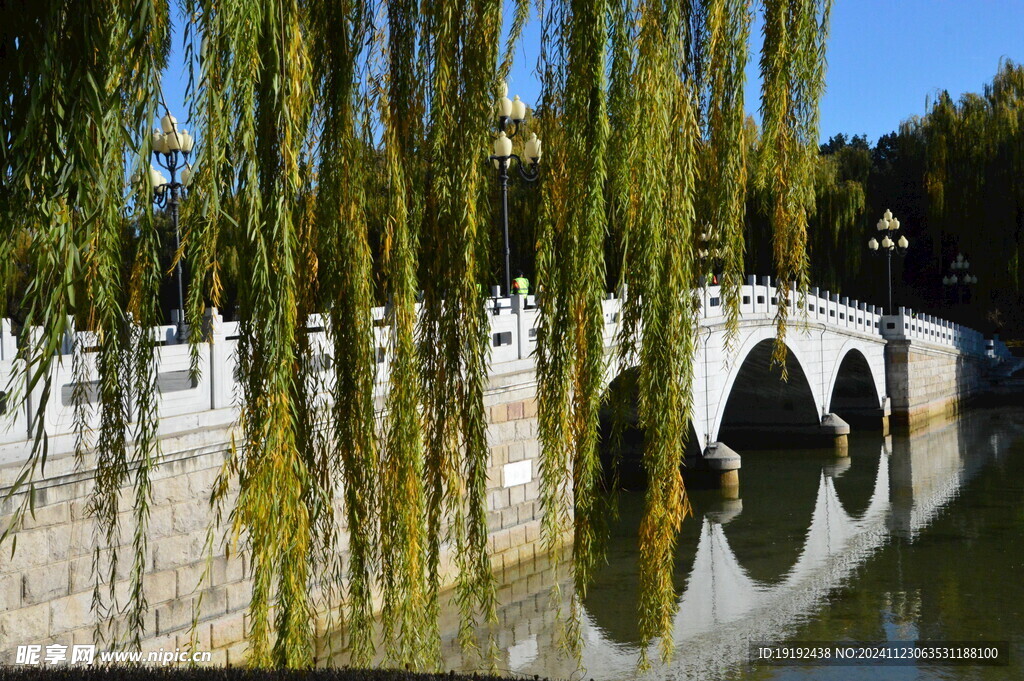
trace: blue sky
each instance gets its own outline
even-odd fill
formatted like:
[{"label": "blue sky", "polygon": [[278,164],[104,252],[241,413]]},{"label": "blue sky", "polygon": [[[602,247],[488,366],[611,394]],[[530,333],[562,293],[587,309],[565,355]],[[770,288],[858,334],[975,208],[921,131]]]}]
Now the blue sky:
[{"label": "blue sky", "polygon": [[[1024,0],[834,0],[828,50],[827,90],[821,102],[821,140],[826,140],[835,133],[864,134],[873,142],[880,136],[896,129],[903,119],[925,113],[926,101],[945,88],[955,97],[965,92],[980,91],[996,72],[1001,57],[1024,63]],[[518,94],[530,105],[537,100],[540,88],[535,72],[539,31],[536,19],[527,26],[509,81],[510,96]],[[164,85],[169,107],[183,120],[185,79],[181,65],[181,32],[175,35],[175,52]],[[757,62],[760,46],[760,23],[756,21],[752,31],[751,57],[747,72],[746,100],[748,111],[757,116],[760,85]]]}]

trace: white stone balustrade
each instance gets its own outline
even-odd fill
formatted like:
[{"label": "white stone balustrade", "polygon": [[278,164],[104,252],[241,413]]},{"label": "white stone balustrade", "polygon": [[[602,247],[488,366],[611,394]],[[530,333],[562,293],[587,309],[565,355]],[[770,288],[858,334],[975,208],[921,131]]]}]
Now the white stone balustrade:
[{"label": "white stone balustrade", "polygon": [[897,314],[887,316],[882,330],[882,336],[887,339],[914,340],[955,348],[964,354],[975,356],[986,356],[986,343],[983,335],[975,330],[926,314],[916,314],[904,307],[899,307]]},{"label": "white stone balustrade", "polygon": [[[741,324],[773,326],[780,294],[790,309],[790,325],[824,327],[845,334],[867,336],[877,340],[905,339],[951,348],[963,354],[991,357],[993,352],[979,332],[926,315],[915,315],[903,307],[894,315],[883,316],[879,308],[814,288],[802,297],[794,290],[780,292],[767,277],[750,277],[741,289]],[[241,396],[235,376],[239,322],[225,322],[214,308],[207,311],[203,331],[209,341],[200,347],[198,380],[190,378],[191,354],[188,344],[178,344],[174,325],[158,326],[151,331],[157,341],[158,385],[160,393],[159,417],[175,421],[166,427],[203,427],[206,412],[226,412],[214,419],[218,423],[231,418]],[[76,342],[84,349],[96,344],[92,333],[70,331],[61,346],[61,355],[53,366],[49,384],[49,400],[43,416],[45,432],[59,445],[63,436],[67,447],[75,430],[74,403],[76,391],[92,404],[95,400],[95,355],[87,352],[80,356],[85,379],[80,386],[71,357]],[[41,380],[27,397],[22,386],[10,384],[16,365],[17,344],[9,319],[0,324],[0,390],[4,390],[0,413],[0,464],[25,457],[36,408],[41,402],[47,384]],[[502,374],[501,364],[530,359],[536,347],[538,315],[534,295],[485,299],[491,325],[491,373]],[[390,371],[390,328],[385,307],[373,309],[378,393],[383,395]],[[332,348],[321,315],[312,315],[307,324],[318,375],[323,377],[322,389],[329,388]],[[720,286],[707,286],[701,290],[700,326],[716,329],[726,323]],[[609,294],[603,305],[606,344],[613,345],[620,320],[621,301]],[[95,429],[99,422],[92,412],[87,423]],[[1009,354],[1004,344],[999,344],[999,353]]]}]

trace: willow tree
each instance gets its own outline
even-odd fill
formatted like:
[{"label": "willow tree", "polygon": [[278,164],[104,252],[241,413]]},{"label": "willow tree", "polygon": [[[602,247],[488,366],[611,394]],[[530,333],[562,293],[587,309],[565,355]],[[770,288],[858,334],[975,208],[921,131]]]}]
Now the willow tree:
[{"label": "willow tree", "polygon": [[702,138],[700,149],[698,212],[700,274],[710,280],[719,273],[728,331],[727,340],[730,347],[737,338],[744,257],[744,217],[748,178],[749,141],[745,128],[747,122],[743,94],[751,17],[748,4],[739,0],[709,1],[693,23],[696,28],[692,60]]},{"label": "willow tree", "polygon": [[[461,0],[422,4],[410,0],[256,1],[183,0],[191,109],[200,146],[180,252],[192,271],[186,312],[197,371],[206,305],[217,305],[225,288],[224,252],[230,252],[238,297],[240,409],[237,436],[212,497],[218,516],[236,488],[228,534],[252,559],[250,658],[255,666],[305,667],[312,662],[315,614],[344,600],[348,641],[356,662],[369,659],[373,593],[379,589],[389,663],[437,667],[442,546],[452,547],[463,644],[474,646],[474,625],[494,619],[495,599],[486,524],[488,322],[483,297],[495,251],[488,242],[493,104],[529,10],[528,0],[516,2],[505,57],[499,60],[503,10],[500,0]],[[544,90],[536,118],[546,143],[537,254],[540,318],[538,345],[543,535],[551,551],[571,538],[577,611],[600,555],[598,421],[605,371],[602,302],[608,272],[617,272],[624,296],[617,352],[620,366],[638,364],[649,488],[641,534],[641,634],[668,654],[675,595],[671,579],[677,530],[689,509],[679,470],[687,437],[698,297],[692,292],[706,274],[720,275],[732,329],[738,318],[747,166],[742,97],[751,9],[741,0],[692,2],[559,0],[543,5],[540,69]],[[109,615],[125,610],[133,645],[143,636],[145,543],[151,472],[158,459],[154,338],[143,330],[159,321],[155,299],[161,276],[148,180],[125,179],[148,160],[170,37],[166,2],[121,0],[115,8],[50,1],[5,14],[0,207],[0,254],[8,257],[12,234],[29,234],[30,278],[15,304],[25,311],[19,365],[47,399],[53,356],[70,323],[96,334],[100,426],[95,442],[87,439],[85,389],[79,389],[80,457],[96,455],[96,485],[90,510],[99,521],[102,546],[118,546],[120,489],[134,490],[132,586],[127,604],[114,600],[115,558],[96,567]],[[819,2],[768,0],[762,61],[766,159],[758,179],[772,202],[781,280],[803,282],[803,232],[813,190],[807,157],[814,141],[827,11]],[[390,375],[382,412],[375,411],[374,304],[384,304]],[[47,449],[39,419],[20,490],[39,478]],[[327,372],[321,372],[307,328],[319,312],[332,350]],[[73,358],[84,386],[88,362],[78,345]],[[342,532],[348,535],[348,560],[340,558]]]},{"label": "willow tree", "polygon": [[814,178],[815,208],[809,219],[809,240],[808,247],[812,277],[815,284],[835,292],[843,292],[846,273],[858,271],[864,249],[865,183],[842,177],[839,159],[828,156],[820,156],[816,161]]},{"label": "willow tree", "polygon": [[[960,251],[976,262],[992,263],[978,284],[979,295],[1011,314],[1019,307],[1024,285],[1024,183],[1021,179],[1024,174],[1024,67],[1007,59],[981,93],[965,93],[957,101],[944,91],[931,103],[925,116],[905,122],[900,132],[900,143],[917,146],[924,158],[924,177],[901,177],[902,181],[923,186],[926,200],[925,218],[930,231],[936,235],[928,261],[946,264]],[[931,285],[937,288],[941,272],[928,272]]]},{"label": "willow tree", "polygon": [[[608,134],[604,71],[607,30],[607,6],[600,2],[558,2],[548,7],[542,50],[547,87],[541,101],[545,114],[546,172],[543,191],[537,278],[543,288],[539,298],[540,322],[538,331],[539,423],[544,455],[541,468],[544,533],[549,551],[556,551],[574,518],[574,555],[581,573],[587,572],[595,538],[594,492],[598,467],[596,434],[604,351],[602,301],[604,286],[578,284],[604,282],[604,189]],[[577,580],[576,598],[581,598],[586,579]]]},{"label": "willow tree", "polygon": [[808,284],[807,229],[809,215],[814,207],[814,167],[817,156],[819,100],[824,88],[825,54],[831,0],[765,0],[763,46],[760,64],[762,79],[762,129],[761,150],[755,181],[757,187],[767,190],[777,288],[781,291],[776,317],[778,331],[772,360],[785,371],[785,333],[790,310],[785,300],[791,287],[805,292]]},{"label": "willow tree", "polygon": [[[148,158],[149,140],[169,38],[169,14],[166,2],[123,2],[113,10],[108,3],[36,3],[3,7],[0,49],[4,63],[0,109],[0,257],[8,264],[17,233],[28,234],[28,282],[16,302],[25,328],[41,331],[21,334],[18,367],[27,381],[9,385],[12,401],[41,386],[43,398],[35,418],[34,446],[17,486],[26,491],[4,536],[16,531],[31,508],[32,484],[41,477],[47,451],[41,415],[50,396],[52,364],[65,334],[79,327],[96,332],[96,396],[100,427],[93,440],[85,427],[89,410],[83,390],[76,391],[77,453],[95,452],[97,473],[89,512],[101,521],[99,542],[107,548],[123,545],[117,520],[122,485],[134,490],[129,604],[123,610],[126,627],[120,634],[140,641],[146,605],[141,581],[145,565],[150,477],[156,454],[156,378],[153,337],[140,330],[161,322],[155,300],[161,275],[150,203],[134,204],[125,191],[124,159],[138,167]],[[115,600],[114,578],[123,555],[96,551],[93,568],[105,578],[98,581],[94,602],[103,614],[122,609]],[[87,379],[81,344],[75,344],[74,368],[81,387]],[[144,173],[142,192],[150,191],[148,173]],[[126,200],[135,210],[125,217]]]},{"label": "willow tree", "polygon": [[[808,216],[807,248],[809,261],[809,277],[816,285],[837,293],[847,292],[855,286],[864,250],[864,236],[867,232],[866,202],[871,161],[867,148],[845,147],[837,153],[822,153],[813,160],[813,188],[815,199],[814,209]],[[752,272],[770,271],[773,256],[770,216],[766,214],[766,207],[770,207],[770,199],[766,191],[755,188],[752,192],[745,236],[748,246],[748,269]],[[759,141],[755,135],[749,152],[756,161],[759,149]]]},{"label": "willow tree", "polygon": [[[589,417],[588,403],[576,395],[589,387],[584,378],[598,373],[601,357],[581,350],[595,322],[573,290],[604,267],[601,250],[585,247],[593,225],[577,226],[581,216],[606,214],[623,261],[610,265],[621,273],[624,295],[617,353],[619,369],[639,365],[639,424],[645,431],[643,459],[648,481],[645,516],[641,526],[640,629],[644,644],[660,636],[663,655],[669,655],[675,595],[671,577],[678,529],[689,508],[680,474],[690,423],[690,389],[697,324],[697,298],[691,295],[704,276],[719,276],[732,340],[737,326],[744,246],[743,232],[749,134],[745,130],[743,90],[751,10],[745,2],[717,1],[677,4],[652,1],[614,3],[609,34],[581,57],[573,49],[576,32],[599,30],[603,21],[589,21],[574,3],[556,3],[548,18],[545,58],[546,112],[565,124],[547,133],[551,154],[545,177],[546,220],[538,274],[546,293],[541,299],[542,325],[539,347],[541,429],[546,465],[545,490],[554,496],[571,467],[575,508],[577,594],[583,594],[595,559],[592,515],[597,494],[588,432],[578,433]],[[823,33],[828,24],[827,3],[767,2],[765,8],[763,111],[768,134],[760,190],[780,207],[773,221],[778,268],[787,280],[800,280],[806,240],[802,237],[814,196],[809,160],[816,156],[817,103],[824,66]],[[610,42],[609,117],[615,124],[603,210],[600,196],[572,194],[603,180],[599,162],[580,156],[574,141],[591,129],[591,155],[600,155],[604,131],[592,117],[601,109],[602,72],[590,66]],[[555,537],[566,516],[548,499],[545,527]],[[573,100],[573,83],[587,74],[591,100]],[[780,348],[787,314],[780,306]]]}]

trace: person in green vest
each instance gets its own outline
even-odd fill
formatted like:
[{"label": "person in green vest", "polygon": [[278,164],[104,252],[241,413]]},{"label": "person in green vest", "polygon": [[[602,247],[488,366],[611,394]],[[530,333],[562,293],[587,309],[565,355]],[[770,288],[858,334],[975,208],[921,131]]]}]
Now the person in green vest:
[{"label": "person in green vest", "polygon": [[512,295],[528,295],[529,291],[529,280],[524,276],[522,271],[518,271],[516,277],[512,282]]}]

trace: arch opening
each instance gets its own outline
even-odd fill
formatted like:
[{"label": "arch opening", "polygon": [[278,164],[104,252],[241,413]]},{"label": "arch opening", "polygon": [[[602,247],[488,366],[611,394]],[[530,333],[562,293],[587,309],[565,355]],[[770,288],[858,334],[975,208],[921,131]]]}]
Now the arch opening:
[{"label": "arch opening", "polygon": [[[605,484],[624,490],[641,490],[647,487],[647,478],[643,463],[645,436],[639,417],[639,368],[633,367],[623,371],[610,383],[603,400],[600,415],[600,440],[599,451]],[[686,458],[698,457],[701,452],[700,442],[690,420],[686,449]],[[617,418],[622,419],[624,426],[619,443],[613,440],[614,426]]]},{"label": "arch opening", "polygon": [[757,449],[799,445],[808,446],[816,444],[821,435],[818,408],[811,388],[803,368],[792,351],[788,351],[786,357],[786,372],[789,380],[783,380],[780,368],[771,364],[774,339],[765,339],[756,344],[750,351],[739,368],[724,409],[717,439],[735,448]]},{"label": "arch opening", "polygon": [[830,411],[836,414],[854,428],[859,429],[881,430],[883,426],[883,412],[871,369],[864,355],[859,350],[850,350],[843,358],[838,370],[830,401]]}]

